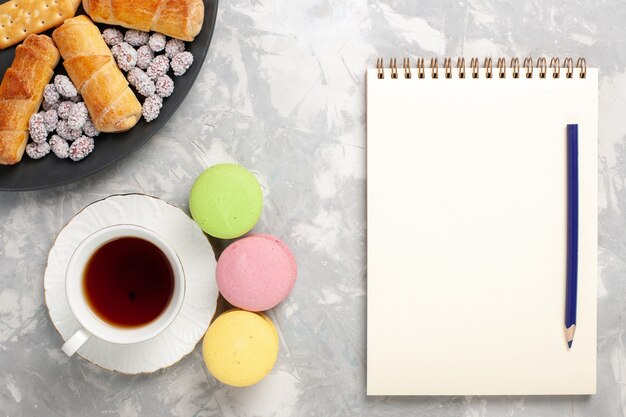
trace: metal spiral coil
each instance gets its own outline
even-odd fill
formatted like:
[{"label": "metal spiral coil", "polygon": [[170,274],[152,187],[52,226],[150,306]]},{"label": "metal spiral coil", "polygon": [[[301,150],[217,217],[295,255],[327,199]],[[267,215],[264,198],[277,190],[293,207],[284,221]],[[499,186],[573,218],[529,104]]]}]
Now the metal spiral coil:
[{"label": "metal spiral coil", "polygon": [[[513,79],[519,79],[523,70],[524,78],[531,79],[536,75],[541,79],[547,79],[549,73],[553,79],[561,79],[561,70],[563,68],[566,80],[574,78],[574,69],[578,69],[578,77],[582,79],[586,78],[587,68],[585,58],[578,58],[574,66],[574,58],[566,57],[563,61],[563,66],[559,57],[551,57],[548,65],[547,57],[538,57],[534,66],[532,57],[525,57],[520,68],[520,58],[512,57],[508,66],[504,57],[498,57],[496,63],[497,78],[504,79],[510,74]],[[424,57],[418,57],[415,66],[411,67],[411,58],[405,57],[402,61],[402,69],[399,73],[396,58],[390,58],[388,67],[384,67],[384,61],[381,57],[377,59],[376,72],[378,79],[384,79],[386,75],[385,69],[389,69],[388,74],[391,79],[406,78],[426,79],[426,66]],[[465,79],[469,70],[472,79],[485,78],[490,79],[494,78],[494,68],[493,59],[489,57],[485,58],[481,67],[478,57],[471,57],[469,67],[466,67],[466,61],[465,57],[459,57],[456,62],[457,74],[457,79]],[[453,58],[444,56],[442,70],[444,79],[454,79],[454,70]],[[439,79],[439,71],[438,58],[432,57],[428,70],[430,78]]]}]

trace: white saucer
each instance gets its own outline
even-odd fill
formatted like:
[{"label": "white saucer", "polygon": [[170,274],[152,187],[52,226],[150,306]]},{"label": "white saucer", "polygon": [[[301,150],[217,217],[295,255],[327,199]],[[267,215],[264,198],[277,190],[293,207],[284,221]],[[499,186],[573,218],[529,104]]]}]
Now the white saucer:
[{"label": "white saucer", "polygon": [[194,221],[180,209],[157,198],[138,194],[111,196],[91,204],[75,215],[59,233],[49,255],[44,279],[45,299],[52,322],[65,341],[81,327],[69,308],[65,290],[65,272],[72,253],[85,238],[99,229],[116,224],[134,224],[151,229],[166,239],[179,255],[186,275],[186,291],[185,300],[178,316],[168,329],[155,338],[140,343],[127,345],[115,344],[92,337],[79,349],[78,354],[92,363],[107,369],[127,374],[149,373],[172,365],[191,352],[207,330],[212,316],[215,311],[218,294],[215,278],[216,263],[214,253],[206,237]]}]

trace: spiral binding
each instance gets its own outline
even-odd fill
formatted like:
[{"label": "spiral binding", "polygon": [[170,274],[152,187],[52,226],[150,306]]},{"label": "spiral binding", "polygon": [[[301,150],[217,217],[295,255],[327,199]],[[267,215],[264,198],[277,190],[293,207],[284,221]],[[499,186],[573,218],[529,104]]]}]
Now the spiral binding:
[{"label": "spiral binding", "polygon": [[[574,78],[574,68],[579,69],[579,78],[586,79],[586,58],[578,58],[575,65],[572,57],[566,57],[563,61],[563,65],[558,57],[552,57],[548,65],[546,58],[542,57],[538,58],[534,67],[532,58],[526,56],[520,68],[520,60],[516,57],[512,58],[508,67],[505,58],[499,57],[496,62],[497,78],[503,79],[508,77],[506,72],[510,71],[512,78],[520,78],[521,70],[525,78],[533,78],[535,69],[539,78],[545,79],[551,72],[551,78],[557,79],[561,77],[561,69],[564,70],[565,78]],[[484,78],[494,78],[494,66],[492,58],[486,57],[481,68],[479,58],[472,57],[470,61],[471,78],[476,79],[480,76],[480,68],[484,69]],[[424,58],[418,57],[416,63],[417,79],[424,79],[428,70],[430,77],[435,79],[439,78],[438,58],[431,58],[427,69]],[[443,61],[443,79],[451,79],[454,70],[453,60],[447,56]],[[402,67],[402,73],[405,79],[412,79],[411,64],[411,58],[403,58]],[[466,59],[462,57],[457,59],[456,68],[458,72],[458,78],[466,78]],[[396,58],[391,58],[389,63],[390,75],[391,79],[399,79],[399,74]],[[376,66],[378,79],[385,79],[385,74],[384,60],[378,57]]]}]

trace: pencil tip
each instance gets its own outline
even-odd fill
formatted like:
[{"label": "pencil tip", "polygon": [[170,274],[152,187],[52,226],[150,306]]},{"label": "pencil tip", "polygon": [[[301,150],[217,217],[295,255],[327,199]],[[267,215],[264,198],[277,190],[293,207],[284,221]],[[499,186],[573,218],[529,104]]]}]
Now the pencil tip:
[{"label": "pencil tip", "polygon": [[574,324],[571,325],[565,329],[565,338],[567,342],[568,346],[568,348],[571,348],[573,342],[576,325]]}]

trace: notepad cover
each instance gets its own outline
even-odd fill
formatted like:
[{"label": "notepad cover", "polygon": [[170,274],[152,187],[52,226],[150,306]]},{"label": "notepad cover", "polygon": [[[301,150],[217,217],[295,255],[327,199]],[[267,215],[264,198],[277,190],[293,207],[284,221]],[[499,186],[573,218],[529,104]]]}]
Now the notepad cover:
[{"label": "notepad cover", "polygon": [[[565,78],[486,78],[482,68],[479,79],[459,79],[456,73],[449,79],[392,79],[387,68],[384,79],[378,79],[375,68],[367,71],[367,265],[367,395],[501,395],[594,394],[596,389],[596,338],[598,71],[588,68],[586,78]],[[579,123],[580,232],[577,328],[572,349],[567,348],[564,333],[566,237],[566,124]]]}]

